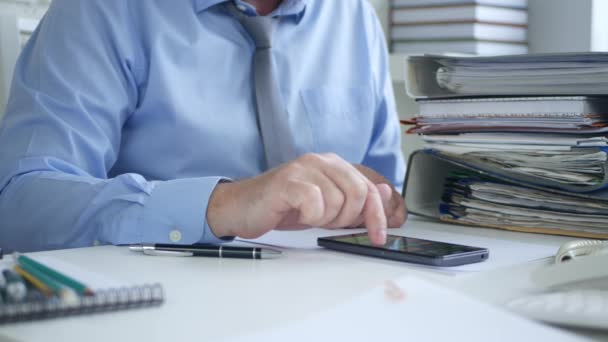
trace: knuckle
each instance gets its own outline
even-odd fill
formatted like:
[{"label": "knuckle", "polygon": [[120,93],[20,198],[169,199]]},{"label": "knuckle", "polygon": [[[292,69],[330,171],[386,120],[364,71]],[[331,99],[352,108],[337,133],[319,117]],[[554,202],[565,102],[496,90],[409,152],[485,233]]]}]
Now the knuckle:
[{"label": "knuckle", "polygon": [[377,187],[372,185],[371,187],[368,183],[367,186],[367,191],[368,195],[370,193],[374,195],[380,196],[380,193]]},{"label": "knuckle", "polygon": [[296,162],[292,162],[287,164],[282,168],[278,171],[278,176],[284,178],[284,179],[288,179],[291,177],[296,176],[300,174],[304,168],[300,163]]},{"label": "knuckle", "polygon": [[347,197],[347,201],[356,208],[361,208],[366,200],[368,194],[369,188],[363,180],[359,179],[355,179],[348,187],[346,191]]},{"label": "knuckle", "polygon": [[320,187],[314,184],[309,184],[303,188],[303,195],[309,200],[318,200],[321,198],[322,194]]},{"label": "knuckle", "polygon": [[333,152],[329,152],[327,153],[323,153],[322,156],[326,159],[330,161],[341,161],[342,159],[339,155]]},{"label": "knuckle", "polygon": [[321,155],[314,153],[307,153],[298,158],[298,161],[306,165],[317,163],[321,161],[322,161],[322,159]]},{"label": "knuckle", "polygon": [[301,189],[301,195],[303,200],[303,204],[300,210],[301,215],[300,219],[300,223],[308,225],[317,225],[323,217],[324,213],[323,206],[318,204],[322,202],[322,198],[321,189],[317,186],[313,184],[309,184]]},{"label": "knuckle", "polygon": [[326,196],[325,200],[326,206],[327,208],[332,211],[339,211],[342,207],[344,203],[345,199],[345,197],[341,192],[337,191],[334,191],[327,195]]},{"label": "knuckle", "polygon": [[356,180],[351,188],[350,186],[350,190],[355,199],[364,199],[367,195],[369,188],[367,184],[367,183],[362,180],[357,180],[357,182]]}]

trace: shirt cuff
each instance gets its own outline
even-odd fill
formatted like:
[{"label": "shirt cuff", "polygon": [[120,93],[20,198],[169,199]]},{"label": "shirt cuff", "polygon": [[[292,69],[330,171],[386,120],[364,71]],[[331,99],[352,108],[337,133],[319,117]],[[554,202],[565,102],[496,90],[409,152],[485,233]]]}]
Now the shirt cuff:
[{"label": "shirt cuff", "polygon": [[142,242],[181,244],[208,243],[215,244],[229,242],[233,238],[223,239],[217,238],[205,220],[209,199],[218,183],[229,179],[221,177],[206,177],[202,178],[188,178],[157,182],[144,208],[143,222],[154,223],[142,227]]}]

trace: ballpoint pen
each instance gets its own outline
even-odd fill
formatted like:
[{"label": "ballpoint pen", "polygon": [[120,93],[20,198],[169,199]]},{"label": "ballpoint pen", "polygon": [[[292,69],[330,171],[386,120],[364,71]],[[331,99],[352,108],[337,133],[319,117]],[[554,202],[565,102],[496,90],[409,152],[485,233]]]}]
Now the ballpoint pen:
[{"label": "ballpoint pen", "polygon": [[142,252],[147,255],[162,256],[195,256],[208,257],[231,258],[260,259],[271,259],[281,257],[282,251],[267,248],[247,247],[218,246],[216,245],[183,245],[161,244],[139,244],[137,245],[130,245],[129,250],[137,252]]}]

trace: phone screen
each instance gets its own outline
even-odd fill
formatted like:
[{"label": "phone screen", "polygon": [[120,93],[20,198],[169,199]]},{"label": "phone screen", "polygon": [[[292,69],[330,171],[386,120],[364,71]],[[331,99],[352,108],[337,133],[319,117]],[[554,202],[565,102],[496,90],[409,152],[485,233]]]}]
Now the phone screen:
[{"label": "phone screen", "polygon": [[360,245],[381,249],[385,249],[398,252],[418,255],[428,257],[441,257],[455,254],[459,254],[484,250],[483,248],[433,241],[400,236],[388,235],[386,244],[383,246],[373,246],[367,234],[355,234],[350,235],[331,237],[332,240],[344,243]]}]

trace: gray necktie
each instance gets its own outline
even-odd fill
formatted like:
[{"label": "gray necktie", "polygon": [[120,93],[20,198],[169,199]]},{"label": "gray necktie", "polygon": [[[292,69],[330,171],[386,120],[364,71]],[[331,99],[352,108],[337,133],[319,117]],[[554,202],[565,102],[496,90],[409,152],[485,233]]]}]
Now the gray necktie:
[{"label": "gray necktie", "polygon": [[228,7],[230,11],[239,21],[255,42],[256,48],[253,58],[253,73],[258,120],[260,126],[268,169],[296,158],[298,154],[290,126],[288,113],[282,97],[276,74],[272,51],[273,18],[264,16],[247,16],[236,9],[232,2]]}]

